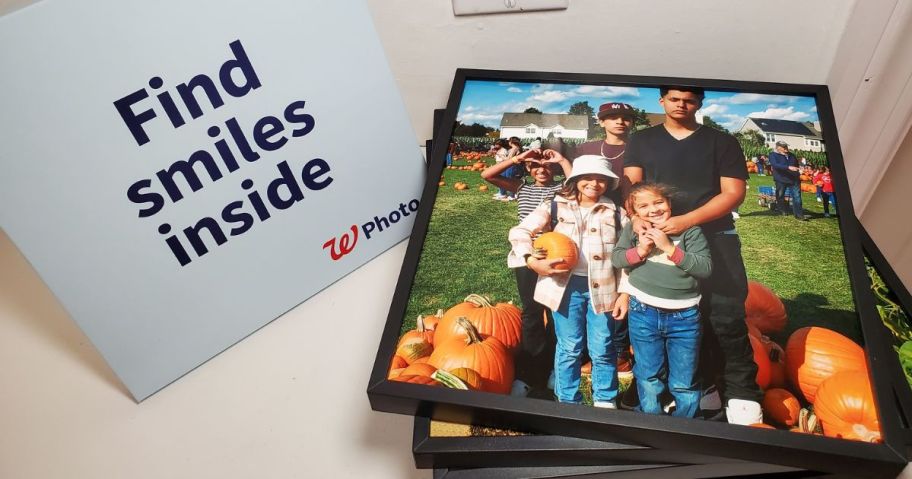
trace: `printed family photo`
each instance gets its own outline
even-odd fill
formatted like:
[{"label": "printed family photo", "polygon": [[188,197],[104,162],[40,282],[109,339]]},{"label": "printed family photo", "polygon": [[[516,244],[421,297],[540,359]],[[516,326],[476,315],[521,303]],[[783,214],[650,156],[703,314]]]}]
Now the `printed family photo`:
[{"label": "printed family photo", "polygon": [[446,151],[445,164],[423,242],[388,380],[507,395],[522,398],[791,431],[866,442],[883,441],[866,358],[864,339],[848,273],[839,220],[840,204],[814,97],[714,90],[684,85],[623,86],[466,80]]}]

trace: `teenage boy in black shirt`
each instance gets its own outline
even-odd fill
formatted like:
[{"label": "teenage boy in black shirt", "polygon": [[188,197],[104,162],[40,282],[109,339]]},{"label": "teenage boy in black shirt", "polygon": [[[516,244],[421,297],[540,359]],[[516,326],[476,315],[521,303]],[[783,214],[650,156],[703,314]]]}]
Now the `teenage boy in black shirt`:
[{"label": "teenage boy in black shirt", "polygon": [[[721,373],[723,397],[727,398],[727,418],[730,423],[747,424],[762,422],[762,413],[759,403],[762,393],[756,383],[757,366],[754,361],[745,320],[744,302],[747,295],[747,280],[741,253],[740,243],[731,213],[744,199],[748,175],[742,149],[734,137],[701,125],[696,120],[696,113],[702,106],[704,95],[702,88],[680,87],[662,87],[660,102],[666,113],[665,123],[643,130],[632,136],[627,144],[624,173],[633,185],[642,180],[672,185],[679,194],[673,201],[674,216],[655,226],[670,235],[679,234],[694,225],[700,225],[709,243],[713,266],[712,277],[701,282],[701,308],[705,322],[701,364],[705,377],[714,379]],[[646,225],[635,220],[634,229],[644,230]]]}]

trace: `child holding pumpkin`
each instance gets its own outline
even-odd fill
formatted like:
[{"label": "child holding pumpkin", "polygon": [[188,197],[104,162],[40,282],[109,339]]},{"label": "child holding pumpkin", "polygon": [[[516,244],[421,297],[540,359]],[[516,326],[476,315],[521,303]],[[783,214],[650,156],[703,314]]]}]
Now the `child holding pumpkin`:
[{"label": "child holding pumpkin", "polygon": [[[510,230],[509,237],[512,247],[508,263],[512,267],[525,265],[538,275],[533,299],[552,310],[557,340],[554,362],[555,379],[554,392],[560,402],[579,403],[583,400],[579,390],[583,350],[587,349],[592,361],[592,396],[595,407],[616,408],[618,385],[615,344],[612,339],[615,318],[625,317],[627,308],[627,294],[617,294],[617,278],[610,262],[610,251],[615,242],[623,211],[605,194],[618,186],[619,181],[606,158],[596,155],[585,155],[575,159],[563,188],[552,202],[542,203],[515,227]],[[579,253],[578,258],[560,258],[546,259],[533,249],[533,238],[552,227],[555,232],[563,234],[575,244]],[[572,264],[569,270],[560,267],[566,261]],[[552,222],[552,207],[555,212],[556,222]]]},{"label": "child holding pumpkin", "polygon": [[[522,305],[522,332],[520,348],[515,358],[516,376],[512,394],[522,396],[541,393],[545,394],[550,365],[553,361],[554,341],[553,320],[546,329],[543,319],[544,306],[532,299],[538,274],[520,264],[521,267],[513,266],[519,295]],[[538,149],[530,149],[507,161],[495,164],[482,171],[481,175],[483,179],[500,188],[515,193],[517,200],[519,222],[523,220],[540,204],[549,203],[563,186],[553,180],[558,166],[566,177],[571,171],[570,162],[556,151],[548,149],[542,151]],[[501,175],[511,164],[519,168],[522,164],[525,171],[531,178],[533,182],[528,184],[523,178],[508,178]]]},{"label": "child holding pumpkin", "polygon": [[619,289],[630,294],[628,323],[631,342],[637,359],[633,369],[636,380],[641,411],[652,414],[661,414],[663,410],[660,397],[668,388],[675,401],[674,417],[695,417],[699,407],[701,392],[696,376],[702,330],[699,311],[700,295],[698,279],[709,278],[712,266],[708,243],[699,226],[690,227],[681,234],[669,236],[657,227],[671,217],[670,187],[661,184],[642,182],[633,186],[628,197],[628,209],[648,225],[648,229],[640,235],[633,233],[632,222],[625,226],[611,255],[613,266],[629,270],[628,282]]}]

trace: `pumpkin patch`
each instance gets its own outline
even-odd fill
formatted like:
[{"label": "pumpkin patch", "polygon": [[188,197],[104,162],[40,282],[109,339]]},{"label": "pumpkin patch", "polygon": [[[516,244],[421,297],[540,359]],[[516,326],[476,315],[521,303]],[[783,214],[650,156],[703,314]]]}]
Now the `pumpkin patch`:
[{"label": "pumpkin patch", "polygon": [[863,349],[853,341],[832,330],[820,327],[806,327],[795,331],[790,337],[786,346],[786,370],[790,384],[810,403],[815,403],[817,389],[822,382],[837,373],[845,371],[866,371],[866,359]]}]

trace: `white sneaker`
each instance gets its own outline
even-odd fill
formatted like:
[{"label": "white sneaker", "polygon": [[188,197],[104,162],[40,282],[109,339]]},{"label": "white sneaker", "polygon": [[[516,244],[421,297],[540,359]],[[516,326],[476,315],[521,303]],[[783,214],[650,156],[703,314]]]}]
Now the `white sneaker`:
[{"label": "white sneaker", "polygon": [[759,403],[755,401],[736,399],[730,399],[726,408],[726,416],[729,424],[748,425],[755,424],[763,422],[763,416],[761,407]]},{"label": "white sneaker", "polygon": [[551,370],[549,377],[547,381],[547,388],[551,390],[553,390],[555,385],[555,377],[554,370]]},{"label": "white sneaker", "polygon": [[492,196],[492,199],[498,200],[502,200],[504,197],[505,196],[498,193]]},{"label": "white sneaker", "polygon": [[616,405],[615,401],[595,401],[593,404],[594,407],[598,408],[613,409],[617,409],[617,405]]},{"label": "white sneaker", "polygon": [[735,219],[736,220],[740,218],[740,214],[738,212],[734,211],[731,212],[733,219]]},{"label": "white sneaker", "polygon": [[517,379],[513,381],[510,396],[517,397],[524,397],[528,396],[529,392],[531,391],[531,387],[526,383],[521,380]]}]

